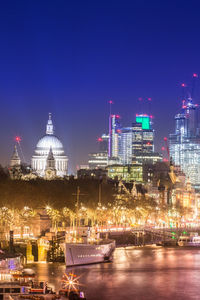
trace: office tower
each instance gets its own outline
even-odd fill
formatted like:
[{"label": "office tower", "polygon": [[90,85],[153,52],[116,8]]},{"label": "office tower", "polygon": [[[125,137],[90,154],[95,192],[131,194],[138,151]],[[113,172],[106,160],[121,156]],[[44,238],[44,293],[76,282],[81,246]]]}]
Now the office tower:
[{"label": "office tower", "polygon": [[132,160],[141,163],[154,163],[159,160],[161,160],[161,156],[157,153],[154,152],[154,131],[152,128],[152,123],[150,115],[142,114],[140,115],[136,115],[136,122],[132,124],[133,133],[132,144]]},{"label": "office tower", "polygon": [[121,129],[121,134],[119,150],[119,155],[120,161],[123,165],[127,165],[132,163],[132,147],[133,131],[132,127],[126,127]]},{"label": "office tower", "polygon": [[190,97],[187,101],[183,101],[182,112],[175,116],[175,133],[171,134],[169,140],[170,155],[175,165],[180,165],[181,169],[186,175],[190,180],[193,186],[200,189],[200,127],[199,108],[197,104],[193,104],[192,100]]},{"label": "office tower", "polygon": [[108,147],[109,135],[105,134],[101,134],[103,135],[97,139],[98,145],[98,150],[97,152],[91,153],[89,155],[88,164],[90,169],[97,169],[99,168],[104,169],[108,164]]},{"label": "office tower", "polygon": [[99,147],[98,151],[100,152],[103,152],[108,153],[108,149],[109,135],[107,134],[102,134],[102,136],[98,138],[98,149]]},{"label": "office tower", "polygon": [[108,151],[108,155],[109,159],[118,159],[119,155],[119,144],[120,138],[121,128],[119,120],[120,116],[118,115],[110,115],[109,118],[109,140]]}]

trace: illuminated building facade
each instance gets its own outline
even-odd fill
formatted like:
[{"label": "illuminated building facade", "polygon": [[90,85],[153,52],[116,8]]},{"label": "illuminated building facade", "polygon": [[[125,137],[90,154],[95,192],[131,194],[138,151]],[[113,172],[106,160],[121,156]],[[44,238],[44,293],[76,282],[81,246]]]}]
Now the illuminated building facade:
[{"label": "illuminated building facade", "polygon": [[67,167],[68,159],[66,155],[65,154],[63,146],[61,142],[55,134],[54,136],[54,128],[51,117],[50,113],[46,128],[46,135],[45,135],[41,138],[37,144],[34,155],[33,154],[32,161],[32,170],[39,176],[45,177],[45,171],[48,166],[48,157],[50,152],[52,160],[52,161],[55,160],[55,170],[51,171],[57,174],[56,175],[63,178],[67,173]]},{"label": "illuminated building facade", "polygon": [[169,139],[170,145],[170,155],[172,158],[175,165],[179,165],[183,171],[190,180],[192,184],[195,188],[200,188],[200,128],[199,107],[193,103],[191,98],[187,99],[187,103],[183,102],[182,112],[175,116],[175,133],[171,134]]},{"label": "illuminated building facade", "polygon": [[120,116],[118,115],[110,115],[109,120],[109,136],[108,153],[108,158],[110,159],[119,157],[119,150],[120,138],[121,128],[119,120]]},{"label": "illuminated building facade", "polygon": [[128,182],[130,181],[141,182],[143,181],[143,170],[142,165],[138,164],[133,164],[129,165],[111,165],[106,168],[108,172],[108,177],[113,179],[117,178]]},{"label": "illuminated building facade", "polygon": [[107,153],[103,152],[99,152],[95,153],[90,153],[89,155],[88,166],[89,164],[89,169],[93,169],[104,168],[108,165],[108,157]]},{"label": "illuminated building facade", "polygon": [[140,114],[142,115],[136,115],[136,122],[132,124],[132,130],[133,134],[132,143],[132,161],[136,161],[143,164],[146,163],[151,163],[153,164],[162,159],[160,155],[159,154],[154,152],[154,131],[152,128],[151,116],[149,116],[145,114]]},{"label": "illuminated building facade", "polygon": [[89,165],[89,169],[97,169],[99,168],[104,169],[108,164],[108,149],[109,135],[104,134],[103,133],[101,137],[97,139],[98,145],[98,152],[92,153],[89,154],[88,165]]},{"label": "illuminated building facade", "polygon": [[127,128],[122,128],[121,131],[120,143],[119,152],[120,161],[123,165],[127,165],[132,163],[132,146],[133,132],[132,127],[125,127]]},{"label": "illuminated building facade", "polygon": [[131,127],[122,128],[120,131],[120,135],[119,152],[120,162],[125,165],[126,164],[130,164],[135,162],[144,163],[148,162],[149,163],[154,163],[162,159],[159,154],[154,152],[154,132],[152,126],[151,117],[147,115],[136,115],[136,122],[133,123]]},{"label": "illuminated building facade", "polygon": [[108,149],[109,135],[107,134],[101,134],[103,135],[99,138],[98,139],[98,144],[99,152],[101,152],[108,153]]}]

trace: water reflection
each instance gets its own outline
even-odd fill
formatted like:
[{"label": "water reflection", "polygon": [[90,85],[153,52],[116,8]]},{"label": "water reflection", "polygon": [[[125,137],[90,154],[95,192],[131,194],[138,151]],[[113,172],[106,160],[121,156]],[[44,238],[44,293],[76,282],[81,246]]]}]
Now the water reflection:
[{"label": "water reflection", "polygon": [[[88,300],[110,300],[135,299],[139,300],[158,299],[170,299],[181,300],[199,299],[200,265],[200,249],[162,248],[138,248],[131,247],[116,249],[113,263],[98,264],[94,265],[78,267],[72,268],[77,275],[83,274],[80,281],[86,286],[82,288],[86,293]],[[36,264],[32,266],[36,270],[39,280],[47,280],[57,291],[60,287],[61,279],[66,267],[62,264],[53,264]]]}]

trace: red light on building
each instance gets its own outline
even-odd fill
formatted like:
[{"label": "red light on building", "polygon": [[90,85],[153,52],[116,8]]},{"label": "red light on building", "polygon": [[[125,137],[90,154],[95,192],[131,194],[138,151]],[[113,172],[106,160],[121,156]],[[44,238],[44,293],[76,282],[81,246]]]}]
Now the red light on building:
[{"label": "red light on building", "polygon": [[165,151],[165,147],[162,147],[161,150],[164,151]]},{"label": "red light on building", "polygon": [[184,83],[181,84],[182,87],[186,87],[186,84]]},{"label": "red light on building", "polygon": [[148,98],[148,101],[151,101],[152,99],[153,98]]},{"label": "red light on building", "polygon": [[102,138],[98,138],[98,142],[102,142],[104,140]]},{"label": "red light on building", "polygon": [[120,118],[120,116],[118,115],[114,116],[117,118]]},{"label": "red light on building", "polygon": [[149,142],[147,142],[147,145],[151,145],[151,143]]},{"label": "red light on building", "polygon": [[193,77],[197,78],[199,76],[197,75],[199,74],[195,73],[194,72]]},{"label": "red light on building", "polygon": [[154,116],[150,115],[150,118],[153,119],[153,117]]},{"label": "red light on building", "polygon": [[167,141],[167,137],[164,137],[164,141]]},{"label": "red light on building", "polygon": [[116,133],[121,133],[121,130],[119,129],[115,130],[118,132]]},{"label": "red light on building", "polygon": [[163,160],[164,162],[168,162],[168,159],[164,158]]},{"label": "red light on building", "polygon": [[16,136],[15,139],[15,141],[19,143],[20,141],[21,143],[21,137],[20,136]]},{"label": "red light on building", "polygon": [[109,104],[113,104],[113,101],[111,100],[109,100]]}]

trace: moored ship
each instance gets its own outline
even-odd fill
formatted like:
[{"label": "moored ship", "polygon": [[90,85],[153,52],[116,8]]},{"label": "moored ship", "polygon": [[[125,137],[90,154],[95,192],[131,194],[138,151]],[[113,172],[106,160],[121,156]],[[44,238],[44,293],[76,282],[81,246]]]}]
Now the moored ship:
[{"label": "moored ship", "polygon": [[180,236],[178,241],[178,245],[184,247],[200,247],[200,236],[198,236],[198,233],[190,233],[190,235],[188,236]]},{"label": "moored ship", "polygon": [[65,250],[65,258],[66,266],[82,265],[96,263],[112,261],[112,256],[116,246],[114,240],[104,239],[99,239],[97,235],[94,238],[92,231],[95,231],[89,227],[78,227],[78,233],[75,242],[70,242],[66,237]]}]

